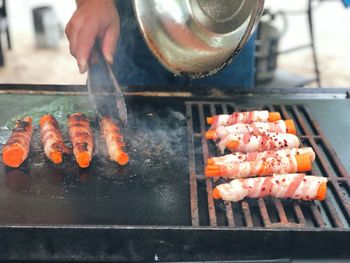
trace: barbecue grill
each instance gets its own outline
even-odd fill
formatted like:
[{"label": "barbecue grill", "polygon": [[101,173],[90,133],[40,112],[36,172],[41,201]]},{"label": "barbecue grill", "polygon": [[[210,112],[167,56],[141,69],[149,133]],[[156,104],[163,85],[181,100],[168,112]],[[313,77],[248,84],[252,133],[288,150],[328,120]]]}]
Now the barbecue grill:
[{"label": "barbecue grill", "polygon": [[[348,146],[350,142],[350,120],[345,118],[350,105],[348,90],[342,89],[252,89],[243,91],[204,87],[198,90],[181,87],[174,89],[150,87],[127,87],[125,92],[129,115],[128,127],[122,128],[131,162],[125,167],[121,168],[105,159],[99,138],[95,134],[97,152],[89,169],[79,169],[71,157],[67,157],[61,165],[55,166],[47,161],[41,148],[39,134],[35,132],[29,158],[20,169],[10,169],[0,164],[0,260],[40,260],[156,261],[213,261],[294,258],[318,259],[323,258],[349,258],[350,226],[350,161]],[[326,200],[309,202],[269,198],[249,199],[234,203],[213,200],[211,191],[218,182],[204,177],[204,163],[207,158],[218,154],[214,145],[206,141],[203,135],[208,128],[204,118],[212,115],[252,109],[266,109],[280,112],[283,118],[292,118],[296,123],[298,135],[304,146],[310,146],[315,150],[316,158],[312,173],[325,177],[329,180]],[[31,112],[35,119],[45,110],[54,110],[61,126],[65,110],[89,112],[88,98],[84,86],[0,85],[0,123],[2,128],[15,117]],[[9,130],[1,128],[0,135],[2,146]]]}]

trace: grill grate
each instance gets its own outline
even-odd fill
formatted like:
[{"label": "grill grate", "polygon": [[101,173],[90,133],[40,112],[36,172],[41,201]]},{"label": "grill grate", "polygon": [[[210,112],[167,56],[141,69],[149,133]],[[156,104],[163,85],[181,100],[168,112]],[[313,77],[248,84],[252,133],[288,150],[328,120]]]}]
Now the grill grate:
[{"label": "grill grate", "polygon": [[[197,227],[203,226],[236,228],[240,227],[253,228],[259,227],[274,228],[300,228],[323,229],[336,228],[341,229],[350,227],[350,178],[331,145],[321,130],[319,125],[312,116],[308,108],[302,105],[269,105],[262,108],[272,111],[279,111],[284,119],[290,118],[295,121],[298,133],[303,145],[312,147],[317,155],[311,174],[327,177],[328,181],[327,197],[323,202],[315,201],[309,202],[294,200],[282,200],[270,198],[248,199],[235,203],[219,201],[214,201],[212,197],[212,190],[217,183],[211,178],[204,178],[204,164],[210,155],[215,156],[219,155],[213,143],[207,141],[203,135],[209,127],[206,123],[206,117],[218,114],[229,114],[235,111],[244,111],[232,103],[212,102],[194,102],[188,101],[186,105],[188,139],[191,210],[192,226]],[[203,184],[206,191],[200,191]]]}]

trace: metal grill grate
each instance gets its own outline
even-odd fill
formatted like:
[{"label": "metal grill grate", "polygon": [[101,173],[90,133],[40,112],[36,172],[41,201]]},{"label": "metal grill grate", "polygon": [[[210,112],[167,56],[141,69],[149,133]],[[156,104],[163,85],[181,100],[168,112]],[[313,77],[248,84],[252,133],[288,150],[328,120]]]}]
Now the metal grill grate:
[{"label": "metal grill grate", "polygon": [[212,190],[217,183],[211,178],[204,178],[204,164],[209,156],[219,156],[214,143],[208,142],[203,135],[209,127],[206,123],[206,117],[218,114],[229,114],[235,111],[252,110],[237,108],[233,103],[211,102],[186,102],[187,123],[188,135],[190,189],[192,225],[196,227],[204,226],[238,228],[238,227],[255,228],[267,227],[272,228],[310,228],[314,229],[349,228],[350,222],[350,178],[334,150],[321,130],[319,125],[311,115],[307,107],[300,105],[271,105],[262,108],[272,111],[279,111],[284,119],[290,118],[295,121],[298,135],[304,146],[311,146],[317,155],[311,174],[327,177],[328,181],[327,197],[323,202],[315,201],[309,202],[294,200],[275,199],[271,198],[248,199],[235,203],[219,201],[214,201],[212,197]]}]

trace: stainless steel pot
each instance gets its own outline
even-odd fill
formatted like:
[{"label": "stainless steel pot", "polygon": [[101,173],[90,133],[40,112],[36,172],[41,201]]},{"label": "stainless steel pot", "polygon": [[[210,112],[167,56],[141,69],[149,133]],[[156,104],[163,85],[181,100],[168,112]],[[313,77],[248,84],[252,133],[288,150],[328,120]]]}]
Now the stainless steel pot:
[{"label": "stainless steel pot", "polygon": [[193,78],[198,78],[214,74],[228,64],[240,50],[248,39],[262,12],[264,0],[145,0],[134,0],[133,3],[140,30],[152,52],[165,67],[176,75],[184,75]]}]

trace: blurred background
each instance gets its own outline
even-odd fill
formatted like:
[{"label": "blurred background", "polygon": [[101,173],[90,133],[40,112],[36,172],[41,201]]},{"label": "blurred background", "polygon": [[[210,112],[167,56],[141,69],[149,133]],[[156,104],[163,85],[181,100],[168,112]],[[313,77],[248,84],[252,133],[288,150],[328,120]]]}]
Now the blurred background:
[{"label": "blurred background", "polygon": [[[292,1],[266,0],[264,15],[261,20],[256,43],[256,87],[294,87],[298,86],[313,87],[350,87],[350,54],[349,50],[350,36],[349,28],[350,22],[350,11],[342,0],[300,0]],[[75,0],[0,0],[0,83],[64,84],[85,84],[86,75],[80,75],[74,59],[70,54],[68,42],[64,34],[64,28],[75,9]],[[312,18],[312,26],[314,33],[314,39],[310,33],[310,18]]]}]

